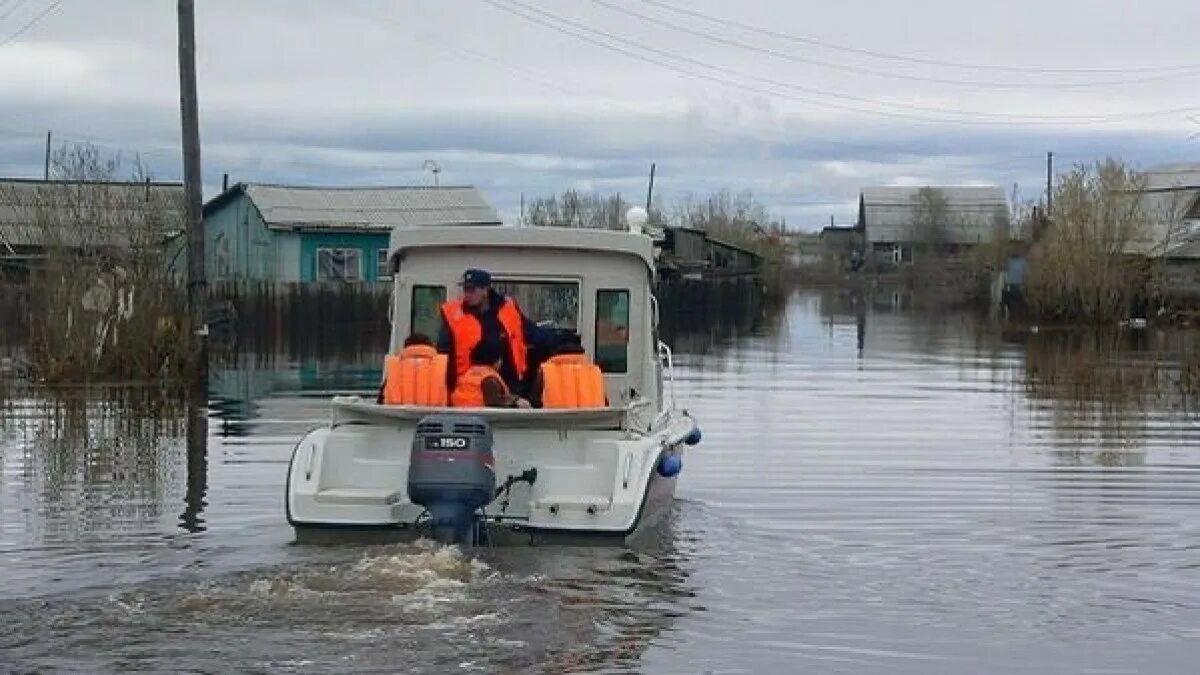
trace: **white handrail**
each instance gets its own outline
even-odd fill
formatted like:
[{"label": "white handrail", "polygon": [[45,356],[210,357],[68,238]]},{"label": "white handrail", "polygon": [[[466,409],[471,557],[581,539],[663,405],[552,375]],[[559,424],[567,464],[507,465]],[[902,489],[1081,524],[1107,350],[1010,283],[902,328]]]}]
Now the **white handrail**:
[{"label": "white handrail", "polygon": [[664,370],[668,385],[668,392],[670,400],[670,409],[676,409],[676,403],[673,372],[673,354],[669,346],[660,340],[657,345],[660,362],[665,362]]}]

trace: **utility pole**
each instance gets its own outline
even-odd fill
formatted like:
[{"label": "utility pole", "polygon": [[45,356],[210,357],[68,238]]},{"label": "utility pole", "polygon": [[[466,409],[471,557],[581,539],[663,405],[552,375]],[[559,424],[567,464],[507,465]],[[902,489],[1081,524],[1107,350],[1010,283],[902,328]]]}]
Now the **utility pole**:
[{"label": "utility pole", "polygon": [[195,54],[194,0],[178,0],[178,61],[180,77],[181,138],[183,163],[185,228],[187,245],[187,293],[194,373],[190,384],[187,408],[187,488],[181,522],[191,531],[198,530],[207,486],[207,409],[208,393],[207,314],[207,288],[205,262],[205,241],[202,218],[202,189]]},{"label": "utility pole", "polygon": [[646,210],[649,215],[651,207],[655,176],[656,164],[652,162],[650,170],[649,181],[646,203]]},{"label": "utility pole", "polygon": [[187,298],[195,349],[194,354],[199,378],[207,379],[207,359],[205,347],[207,328],[206,324],[207,290],[205,263],[205,241],[202,219],[202,187],[195,60],[194,0],[178,0],[178,59],[179,63],[182,145],[185,206],[185,226],[188,253]]},{"label": "utility pole", "polygon": [[44,180],[49,180],[50,157],[51,153],[51,142],[52,132],[48,129],[46,136],[46,140],[44,162]]},{"label": "utility pole", "polygon": [[1047,152],[1046,195],[1046,211],[1048,216],[1051,210],[1053,198],[1053,160],[1054,152]]}]

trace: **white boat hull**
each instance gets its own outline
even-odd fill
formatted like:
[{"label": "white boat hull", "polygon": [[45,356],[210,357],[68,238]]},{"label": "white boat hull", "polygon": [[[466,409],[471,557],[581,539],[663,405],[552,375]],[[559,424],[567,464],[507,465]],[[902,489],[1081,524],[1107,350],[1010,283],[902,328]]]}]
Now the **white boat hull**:
[{"label": "white boat hull", "polygon": [[[663,475],[658,465],[663,454],[679,453],[696,424],[684,413],[667,413],[647,432],[623,430],[612,422],[622,418],[601,410],[569,413],[489,410],[468,412],[486,414],[493,428],[496,484],[535,468],[538,474],[533,484],[517,483],[484,509],[491,543],[533,543],[550,540],[624,540],[636,537],[662,520],[673,499],[676,477]],[[288,473],[286,505],[288,519],[302,539],[332,531],[375,531],[389,538],[403,539],[424,536],[421,521],[424,509],[407,498],[408,466],[417,420],[429,410],[386,407],[354,400],[338,400],[332,424],[307,433],[294,450]]]}]

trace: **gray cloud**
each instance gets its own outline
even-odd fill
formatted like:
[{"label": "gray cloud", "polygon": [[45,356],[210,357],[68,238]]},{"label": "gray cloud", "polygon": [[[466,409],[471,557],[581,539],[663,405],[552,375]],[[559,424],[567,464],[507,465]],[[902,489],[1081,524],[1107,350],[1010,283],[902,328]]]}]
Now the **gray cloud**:
[{"label": "gray cloud", "polygon": [[[708,77],[685,76],[669,68],[608,51],[475,0],[428,2],[353,0],[341,3],[205,0],[197,9],[205,180],[211,192],[226,172],[236,180],[345,184],[423,182],[422,160],[438,159],[446,182],[479,184],[508,216],[515,216],[522,192],[528,197],[568,188],[643,195],[649,162],[659,163],[659,190],[667,198],[725,188],[751,190],[795,226],[809,228],[853,217],[856,192],[866,183],[919,182],[1020,184],[1023,197],[1036,197],[1043,180],[1044,151],[1053,149],[1065,164],[1117,154],[1142,165],[1200,157],[1200,142],[1186,140],[1200,125],[1182,113],[1093,125],[1047,119],[1052,116],[1109,116],[1194,105],[1200,69],[1188,77],[1099,88],[1047,89],[1041,85],[1101,78],[1142,78],[1135,74],[1008,73],[896,62],[811,47],[675,16],[635,0],[610,0],[614,4],[674,21],[683,27],[800,57],[907,76],[889,78],[775,58],[643,22],[593,3],[520,2],[668,54],[725,69],[683,68]],[[0,52],[0,173],[37,175],[47,127],[61,140],[82,140],[140,155],[161,178],[178,177],[174,3],[115,0],[103,3],[70,2]],[[1033,68],[1124,68],[1186,63],[1200,5],[1187,0],[1159,0],[1131,8],[1112,3],[1018,1],[994,6],[939,0],[923,3],[741,3],[707,0],[685,6],[712,15],[873,50],[943,60]],[[929,123],[918,109],[971,110],[970,124]],[[913,77],[1036,85],[1028,90],[925,83]],[[737,88],[716,82],[729,70],[755,77]],[[0,40],[17,26],[14,18],[0,23]],[[877,116],[846,107],[885,111]]]}]

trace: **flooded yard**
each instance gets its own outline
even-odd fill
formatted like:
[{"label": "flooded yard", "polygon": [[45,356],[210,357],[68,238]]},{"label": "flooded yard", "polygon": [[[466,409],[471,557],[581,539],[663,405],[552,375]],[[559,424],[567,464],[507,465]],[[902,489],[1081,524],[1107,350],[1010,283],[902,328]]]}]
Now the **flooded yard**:
[{"label": "flooded yard", "polygon": [[1001,334],[966,317],[801,293],[780,314],[675,334],[677,393],[701,422],[706,440],[686,456],[671,527],[645,550],[562,547],[473,550],[469,555],[431,545],[314,547],[296,545],[283,513],[283,485],[290,452],[302,433],[326,419],[330,393],[366,391],[376,383],[383,347],[329,352],[287,346],[214,359],[207,401],[195,410],[208,424],[189,422],[189,403],[142,389],[47,390],[6,379],[0,393],[0,670],[28,671],[333,672],[963,673],[1192,672],[1200,646],[1200,432],[1192,386],[1198,335],[1149,331],[1106,336],[1041,330]]}]

